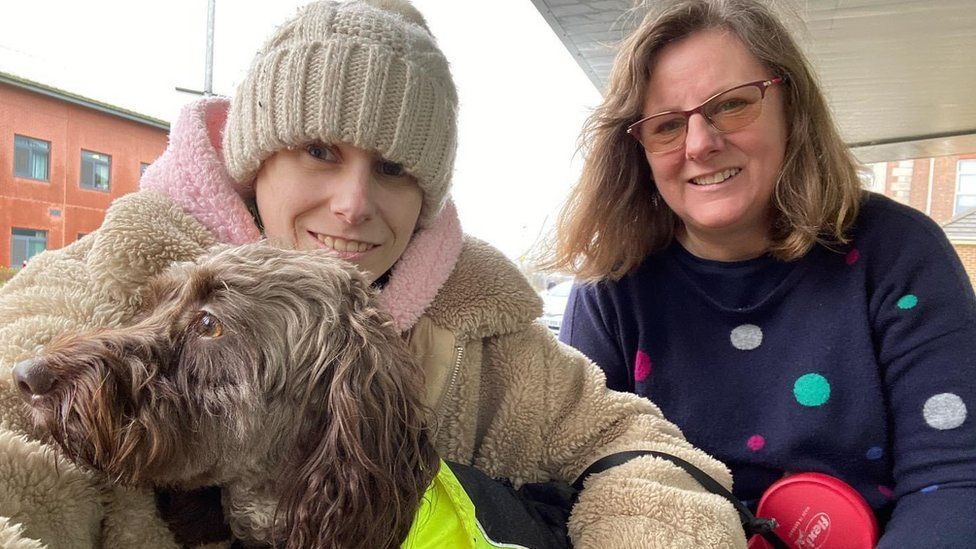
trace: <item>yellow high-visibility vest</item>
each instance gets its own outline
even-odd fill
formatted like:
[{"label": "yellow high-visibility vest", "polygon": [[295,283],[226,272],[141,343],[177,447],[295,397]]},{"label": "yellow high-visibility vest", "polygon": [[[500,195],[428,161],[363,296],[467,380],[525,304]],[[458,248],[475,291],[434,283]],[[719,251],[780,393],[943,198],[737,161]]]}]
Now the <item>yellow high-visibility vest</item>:
[{"label": "yellow high-visibility vest", "polygon": [[528,549],[520,545],[494,542],[488,538],[476,517],[474,504],[447,464],[441,461],[438,472],[423,496],[420,507],[407,537],[400,547],[404,549],[488,549],[495,548]]}]

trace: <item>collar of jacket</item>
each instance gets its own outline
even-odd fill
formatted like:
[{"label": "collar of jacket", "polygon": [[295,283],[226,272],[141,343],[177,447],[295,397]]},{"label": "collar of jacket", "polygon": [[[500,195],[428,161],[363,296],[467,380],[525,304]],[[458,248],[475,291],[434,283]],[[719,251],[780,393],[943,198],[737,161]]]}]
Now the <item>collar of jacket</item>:
[{"label": "collar of jacket", "polygon": [[[396,266],[380,297],[381,304],[393,317],[396,328],[403,333],[409,330],[421,315],[429,312],[434,322],[463,336],[484,336],[510,332],[541,315],[541,302],[517,268],[501,254],[483,242],[463,236],[455,207],[450,199],[436,220],[428,227],[416,233]],[[140,189],[157,191],[169,197],[186,212],[213,233],[219,242],[233,244],[252,242],[262,238],[242,198],[245,190],[230,178],[223,163],[220,139],[230,102],[225,98],[204,98],[186,106],[171,129],[169,145],[163,155],[147,169],[140,182]]]},{"label": "collar of jacket", "polygon": [[[249,213],[243,197],[248,192],[231,178],[226,170],[221,152],[221,137],[230,102],[225,98],[205,98],[186,105],[171,129],[168,147],[157,161],[148,168],[140,181],[140,189],[163,193],[215,235],[218,243],[239,244],[257,241],[262,236]],[[381,305],[392,315],[397,329],[402,332],[408,331],[425,311],[450,275],[460,252],[462,241],[461,227],[453,203],[448,201],[438,218],[428,227],[415,233],[380,296]]]},{"label": "collar of jacket", "polygon": [[542,301],[516,266],[500,252],[490,245],[471,236],[464,236],[462,249],[450,276],[440,289],[426,313],[436,325],[452,331],[461,339],[481,338],[512,333],[522,329],[542,314]]}]

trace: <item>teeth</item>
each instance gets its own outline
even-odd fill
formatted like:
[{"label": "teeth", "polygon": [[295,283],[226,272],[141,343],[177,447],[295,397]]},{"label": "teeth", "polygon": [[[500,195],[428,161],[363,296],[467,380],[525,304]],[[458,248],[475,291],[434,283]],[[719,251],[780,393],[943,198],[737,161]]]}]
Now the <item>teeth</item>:
[{"label": "teeth", "polygon": [[704,186],[713,185],[722,182],[739,173],[742,170],[738,168],[732,168],[712,174],[692,179],[693,184]]},{"label": "teeth", "polygon": [[374,245],[364,242],[350,240],[318,234],[316,236],[320,242],[327,247],[340,252],[364,252],[372,248]]}]

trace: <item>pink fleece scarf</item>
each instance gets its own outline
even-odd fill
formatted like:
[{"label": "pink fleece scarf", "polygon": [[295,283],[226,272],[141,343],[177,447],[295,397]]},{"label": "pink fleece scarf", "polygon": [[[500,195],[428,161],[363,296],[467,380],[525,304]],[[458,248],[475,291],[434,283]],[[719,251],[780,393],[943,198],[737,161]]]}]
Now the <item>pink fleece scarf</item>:
[{"label": "pink fleece scarf", "polygon": [[[221,243],[240,244],[257,241],[262,237],[242,197],[246,190],[230,177],[224,165],[221,149],[221,133],[226,121],[229,102],[226,98],[205,98],[185,106],[171,129],[167,150],[146,171],[140,182],[140,189],[159,192],[168,196],[186,212],[212,232]],[[456,209],[449,199],[443,210],[430,226],[416,232],[404,253],[394,267],[390,278],[380,296],[380,304],[392,315],[396,328],[402,332],[409,330],[426,310],[453,270],[462,247],[462,233]]]}]

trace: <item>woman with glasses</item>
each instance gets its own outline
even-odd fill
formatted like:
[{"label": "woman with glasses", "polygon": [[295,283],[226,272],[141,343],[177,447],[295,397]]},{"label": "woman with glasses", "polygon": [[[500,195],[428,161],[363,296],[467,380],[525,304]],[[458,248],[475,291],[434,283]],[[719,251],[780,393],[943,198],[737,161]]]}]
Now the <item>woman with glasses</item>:
[{"label": "woman with glasses", "polygon": [[845,480],[863,496],[884,528],[879,547],[971,547],[976,541],[976,347],[976,300],[965,272],[940,228],[923,214],[860,188],[857,163],[839,136],[811,67],[784,26],[764,4],[753,0],[674,0],[653,2],[638,29],[621,45],[603,101],[590,118],[583,133],[587,156],[582,175],[563,212],[548,267],[573,272],[579,281],[569,300],[560,337],[602,366],[610,387],[651,398],[692,442],[728,464],[733,472],[736,495],[752,507],[773,482],[792,472],[821,472]]}]

